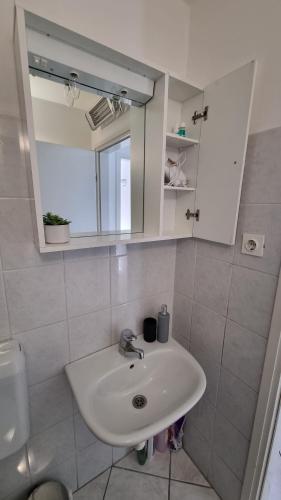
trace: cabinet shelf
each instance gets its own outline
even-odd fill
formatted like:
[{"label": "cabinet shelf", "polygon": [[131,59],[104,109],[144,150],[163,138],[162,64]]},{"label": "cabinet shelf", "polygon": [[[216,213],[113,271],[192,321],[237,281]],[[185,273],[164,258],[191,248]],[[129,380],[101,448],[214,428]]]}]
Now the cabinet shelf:
[{"label": "cabinet shelf", "polygon": [[199,144],[199,140],[193,139],[186,137],[180,136],[176,134],[172,133],[166,133],[166,146],[176,148],[184,148],[193,146]]},{"label": "cabinet shelf", "polygon": [[192,187],[180,187],[164,185],[164,190],[171,191],[188,191],[192,192],[196,190],[196,188]]}]

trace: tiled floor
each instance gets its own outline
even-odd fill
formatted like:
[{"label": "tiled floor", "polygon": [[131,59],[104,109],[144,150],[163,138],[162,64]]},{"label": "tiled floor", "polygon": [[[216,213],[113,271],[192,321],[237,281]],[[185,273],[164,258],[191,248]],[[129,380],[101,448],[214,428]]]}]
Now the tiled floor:
[{"label": "tiled floor", "polygon": [[136,458],[135,452],[132,452],[98,477],[79,490],[74,495],[74,500],[219,500],[219,498],[186,453],[182,450],[176,453],[156,453],[150,462],[142,466],[139,465]]}]

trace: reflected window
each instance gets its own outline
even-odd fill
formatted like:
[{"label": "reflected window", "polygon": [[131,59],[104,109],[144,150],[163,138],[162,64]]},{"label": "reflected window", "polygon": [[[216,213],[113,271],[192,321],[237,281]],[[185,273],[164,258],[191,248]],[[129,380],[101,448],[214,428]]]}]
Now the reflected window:
[{"label": "reflected window", "polygon": [[129,136],[103,149],[98,152],[98,158],[100,186],[101,228],[102,232],[131,232],[131,140]]}]

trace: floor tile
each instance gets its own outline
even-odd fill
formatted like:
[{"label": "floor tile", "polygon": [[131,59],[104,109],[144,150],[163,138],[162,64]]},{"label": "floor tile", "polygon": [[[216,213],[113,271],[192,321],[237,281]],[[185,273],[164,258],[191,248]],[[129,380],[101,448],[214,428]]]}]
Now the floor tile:
[{"label": "floor tile", "polygon": [[131,453],[114,465],[121,468],[123,468],[141,472],[146,474],[150,474],[167,478],[169,477],[169,472],[170,456],[169,452],[161,453],[155,453],[151,460],[144,465],[140,465],[137,460],[136,452],[132,451]]},{"label": "floor tile", "polygon": [[171,479],[182,481],[189,483],[197,484],[198,485],[209,486],[209,484],[200,472],[198,468],[194,465],[192,461],[183,449],[182,449],[175,453],[172,453],[171,458]]},{"label": "floor tile", "polygon": [[219,500],[219,498],[216,494],[212,489],[173,481],[171,481],[170,500]]},{"label": "floor tile", "polygon": [[143,500],[147,499],[152,500],[168,500],[168,488],[169,480],[164,478],[149,476],[149,475],[116,468],[113,467],[108,486],[105,497],[105,500]]},{"label": "floor tile", "polygon": [[103,473],[94,480],[89,483],[82,488],[77,491],[73,496],[73,500],[103,500],[105,490],[108,480],[110,469],[109,469]]}]

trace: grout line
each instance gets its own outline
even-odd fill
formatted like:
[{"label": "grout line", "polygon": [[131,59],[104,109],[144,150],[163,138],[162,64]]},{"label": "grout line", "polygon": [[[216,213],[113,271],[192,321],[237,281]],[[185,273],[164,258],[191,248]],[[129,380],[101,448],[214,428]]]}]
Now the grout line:
[{"label": "grout line", "polygon": [[169,460],[169,475],[168,492],[168,500],[170,500],[171,490],[171,467],[172,459],[172,455],[171,451],[169,451],[170,455]]},{"label": "grout line", "polygon": [[[203,473],[199,467],[194,461],[186,450],[183,447],[183,449],[185,453],[191,461],[199,471],[202,476],[207,482],[209,486],[204,486],[205,487],[211,489],[209,488],[213,488],[212,487],[208,479],[207,474]],[[200,432],[201,431],[198,431],[200,435],[203,435]],[[193,484],[195,483],[191,483],[189,484]],[[201,486],[203,487],[203,485],[199,485]],[[211,453],[211,450],[210,451]]]},{"label": "grout line", "polygon": [[143,472],[143,471],[136,470],[129,468],[122,467],[117,464],[112,466],[114,467],[113,468],[119,469],[132,472],[143,475],[147,475],[152,477],[164,479],[169,480],[169,477],[165,476],[158,475],[147,472]]},{"label": "grout line", "polygon": [[108,487],[112,471],[112,467],[111,465],[110,470],[107,482],[104,493],[103,498],[103,500],[105,500],[106,494]]},{"label": "grout line", "polygon": [[101,476],[110,469],[111,469],[111,465],[110,467],[106,467],[108,468],[106,469],[93,478],[86,482],[81,486],[77,488],[77,489],[73,491],[75,493],[81,490],[92,482],[93,482]]},{"label": "grout line", "polygon": [[[118,469],[135,473],[146,476],[147,475],[151,477],[157,478],[164,479],[169,481],[169,495],[170,495],[170,481],[174,481],[179,483],[188,484],[201,488],[212,489],[212,486],[209,484],[208,486],[206,485],[199,484],[191,481],[187,481],[176,479],[171,479],[170,474],[171,476],[171,465],[172,453],[170,456],[169,473],[169,477],[162,476],[153,474],[152,473],[144,472],[141,471],[128,468],[121,467],[117,465],[116,464],[111,467],[117,469]],[[208,483],[209,483],[206,477],[203,475],[201,471],[200,472],[201,474]],[[168,500],[170,499],[170,496],[169,497],[168,495]],[[192,461],[194,464],[193,460]]]},{"label": "grout line", "polygon": [[5,310],[6,308],[8,324],[8,329],[9,339],[13,338],[14,336],[12,329],[11,318],[11,314],[8,302],[7,291],[7,285],[4,273],[2,263],[3,265],[1,254],[0,255],[0,260],[1,268],[0,268],[2,287],[3,291],[4,305]]},{"label": "grout line", "polygon": [[[186,481],[177,479],[172,478],[174,479],[171,479],[172,482],[176,482],[178,483],[191,485],[200,488],[205,488],[207,490],[213,489],[208,480],[209,486],[196,483],[190,481]],[[200,470],[201,475],[204,475],[201,472]],[[207,480],[206,477],[205,479]]]},{"label": "grout line", "polygon": [[[241,480],[228,464],[224,461],[224,459],[213,450],[211,446],[209,446],[210,450],[210,462],[213,454],[216,454],[219,458],[224,464],[231,473],[235,476],[238,481],[242,484]],[[229,419],[228,419],[222,414],[223,418],[229,422],[232,426],[238,432],[242,435],[242,437],[248,441],[248,444],[250,444],[250,440],[246,438],[245,437],[241,432],[241,431],[237,429]],[[201,471],[199,467],[188,452],[186,452],[191,458],[205,479],[209,482],[209,477],[204,475]],[[196,425],[192,424],[192,425],[204,440],[209,444],[209,443],[202,433],[196,426]],[[212,485],[211,487],[214,489]],[[217,415],[217,410],[216,413]],[[215,418],[216,420],[216,415]],[[209,464],[210,467],[210,463]]]}]

